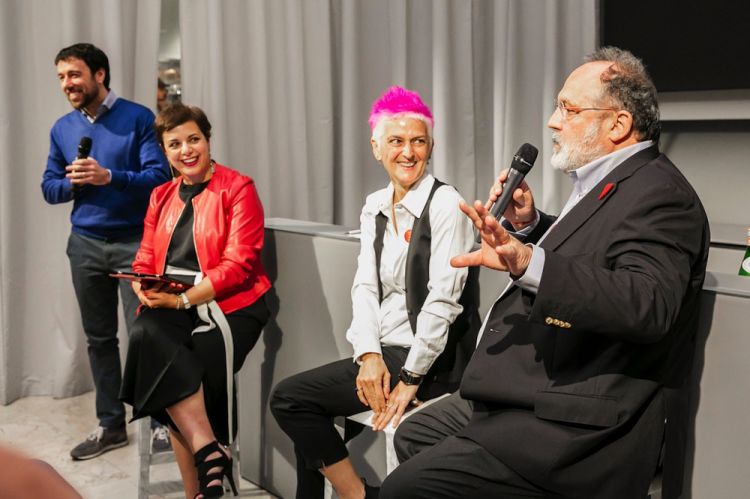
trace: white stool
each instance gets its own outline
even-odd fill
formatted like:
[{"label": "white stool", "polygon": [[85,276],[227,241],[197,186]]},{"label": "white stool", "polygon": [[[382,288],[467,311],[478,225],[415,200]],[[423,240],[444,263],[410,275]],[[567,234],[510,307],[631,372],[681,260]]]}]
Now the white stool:
[{"label": "white stool", "polygon": [[[386,476],[392,472],[399,464],[393,441],[397,427],[395,428],[389,423],[381,432],[385,440],[385,460]],[[372,428],[372,419],[374,414],[372,409],[346,417],[346,419]],[[399,425],[407,418],[434,403],[450,395],[450,393],[445,394],[427,401],[405,413],[399,423]],[[325,487],[324,498],[329,499],[333,497],[333,489],[329,481],[325,479]]]},{"label": "white stool", "polygon": [[151,446],[151,418],[146,417],[138,420],[138,443],[139,463],[140,469],[138,483],[138,499],[147,499],[151,495],[162,495],[183,490],[183,485],[181,480],[174,480],[151,482],[151,466],[156,465],[176,462],[175,456],[172,451],[164,452],[153,454]]}]

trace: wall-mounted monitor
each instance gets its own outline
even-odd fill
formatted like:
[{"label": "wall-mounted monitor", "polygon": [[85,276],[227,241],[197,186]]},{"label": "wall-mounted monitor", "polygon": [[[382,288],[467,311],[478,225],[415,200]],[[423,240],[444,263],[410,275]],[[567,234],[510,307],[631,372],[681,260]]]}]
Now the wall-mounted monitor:
[{"label": "wall-mounted monitor", "polygon": [[745,0],[686,0],[678,1],[656,0],[600,0],[600,41],[602,45],[612,45],[628,49],[644,60],[659,92],[750,89],[750,4]]}]

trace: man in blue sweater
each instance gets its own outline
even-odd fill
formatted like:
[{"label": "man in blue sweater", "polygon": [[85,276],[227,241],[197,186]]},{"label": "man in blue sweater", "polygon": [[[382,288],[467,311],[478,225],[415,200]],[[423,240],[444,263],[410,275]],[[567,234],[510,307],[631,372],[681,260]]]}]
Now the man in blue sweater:
[{"label": "man in blue sweater", "polygon": [[[117,335],[118,324],[117,309],[119,287],[129,331],[139,302],[128,283],[111,278],[108,274],[117,270],[129,270],[140,243],[145,215],[151,190],[170,179],[168,164],[157,142],[153,129],[154,114],[145,107],[118,97],[109,88],[110,73],[107,55],[92,44],[80,43],[60,50],[55,59],[59,82],[74,110],[57,120],[50,133],[50,151],[41,186],[45,200],[52,204],[73,201],[72,229],[67,248],[75,291],[88,344],[88,353],[96,391],[96,410],[100,425],[86,440],[71,451],[73,460],[93,458],[109,450],[127,445],[124,408],[118,397],[121,380],[121,369]],[[83,136],[90,139],[90,152],[78,150]]]}]

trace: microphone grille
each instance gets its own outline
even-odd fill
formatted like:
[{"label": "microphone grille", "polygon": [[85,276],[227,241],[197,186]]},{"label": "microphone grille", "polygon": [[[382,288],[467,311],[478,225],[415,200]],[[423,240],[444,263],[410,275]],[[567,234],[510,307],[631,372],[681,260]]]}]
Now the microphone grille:
[{"label": "microphone grille", "polygon": [[92,145],[92,141],[91,137],[83,136],[80,140],[78,147],[79,156],[80,155],[86,156],[90,153]]},{"label": "microphone grille", "polygon": [[515,167],[525,175],[528,173],[536,160],[539,151],[536,147],[528,143],[525,143],[520,146],[514,158]]}]

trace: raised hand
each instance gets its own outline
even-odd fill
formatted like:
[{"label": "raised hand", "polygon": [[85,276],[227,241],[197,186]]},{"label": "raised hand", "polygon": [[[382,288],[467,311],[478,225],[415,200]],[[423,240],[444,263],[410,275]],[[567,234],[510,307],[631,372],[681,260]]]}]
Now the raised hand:
[{"label": "raised hand", "polygon": [[482,240],[481,248],[468,254],[460,255],[451,259],[451,265],[455,267],[477,266],[481,265],[495,270],[508,271],[515,278],[522,276],[531,260],[532,248],[525,245],[509,234],[495,218],[489,213],[488,208],[479,201],[475,201],[473,207],[462,201],[459,205],[461,211],[469,217],[479,232]]}]

